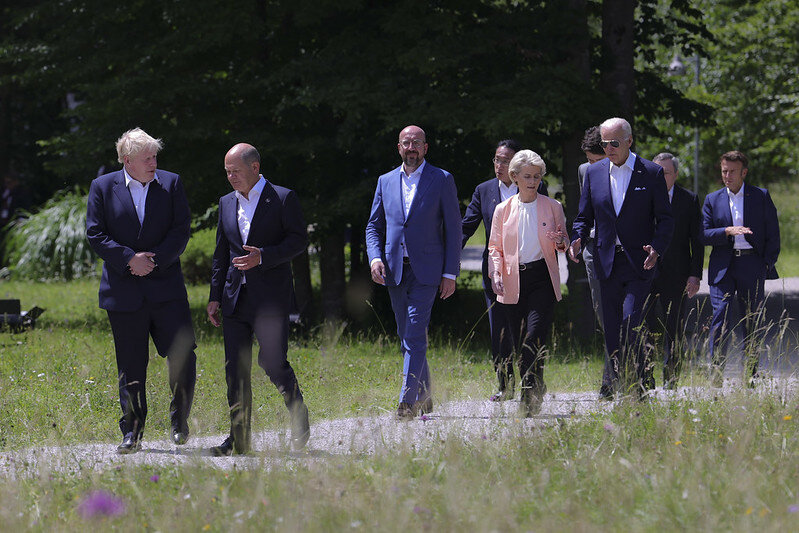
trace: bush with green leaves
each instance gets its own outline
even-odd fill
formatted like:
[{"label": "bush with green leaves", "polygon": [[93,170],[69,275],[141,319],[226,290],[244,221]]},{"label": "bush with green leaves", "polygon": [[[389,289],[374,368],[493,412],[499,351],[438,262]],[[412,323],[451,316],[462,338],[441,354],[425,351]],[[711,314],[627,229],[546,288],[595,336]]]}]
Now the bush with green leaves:
[{"label": "bush with green leaves", "polygon": [[26,279],[51,280],[68,280],[97,274],[97,256],[91,248],[85,234],[86,207],[87,203],[86,194],[78,189],[58,191],[37,213],[27,213],[10,227],[4,239],[4,247],[14,276]]},{"label": "bush with green leaves", "polygon": [[216,243],[216,227],[194,231],[180,259],[184,277],[187,283],[198,284],[208,283],[210,278],[213,254]]}]

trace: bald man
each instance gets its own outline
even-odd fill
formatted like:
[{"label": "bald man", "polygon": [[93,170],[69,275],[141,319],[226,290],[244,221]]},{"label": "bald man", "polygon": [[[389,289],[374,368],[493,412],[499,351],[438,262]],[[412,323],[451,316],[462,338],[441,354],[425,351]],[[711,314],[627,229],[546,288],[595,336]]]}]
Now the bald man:
[{"label": "bald man", "polygon": [[425,132],[417,126],[408,126],[400,132],[397,146],[402,163],[399,167],[379,177],[370,216],[366,228],[366,242],[373,281],[388,288],[404,358],[403,380],[397,413],[399,419],[408,420],[432,410],[430,375],[426,356],[427,344],[427,329],[433,304],[438,293],[443,300],[453,294],[460,261],[462,226],[455,182],[451,174],[426,162],[425,158],[428,148]]},{"label": "bald man", "polygon": [[234,191],[222,197],[219,203],[216,249],[213,256],[211,286],[207,314],[215,328],[222,324],[225,347],[225,364],[228,402],[230,407],[231,433],[222,444],[211,449],[212,455],[219,456],[248,453],[251,443],[251,375],[253,334],[259,342],[258,363],[282,395],[291,417],[291,438],[294,449],[303,449],[310,435],[308,415],[295,373],[287,359],[287,347],[290,304],[292,300],[293,282],[290,261],[305,250],[307,245],[306,227],[297,196],[293,191],[270,183],[260,173],[260,155],[252,145],[240,143],[229,150],[224,161],[226,175]]}]

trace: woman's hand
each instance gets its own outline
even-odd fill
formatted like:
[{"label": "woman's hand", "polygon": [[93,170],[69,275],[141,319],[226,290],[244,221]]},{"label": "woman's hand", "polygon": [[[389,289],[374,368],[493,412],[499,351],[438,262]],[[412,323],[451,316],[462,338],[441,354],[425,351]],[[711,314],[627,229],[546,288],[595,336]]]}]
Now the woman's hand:
[{"label": "woman's hand", "polygon": [[562,252],[566,250],[567,247],[568,237],[563,231],[562,225],[558,224],[555,231],[547,231],[546,236],[554,243],[557,250]]},{"label": "woman's hand", "polygon": [[492,280],[492,289],[494,293],[498,296],[504,296],[504,285],[501,278],[501,275],[497,273]]}]

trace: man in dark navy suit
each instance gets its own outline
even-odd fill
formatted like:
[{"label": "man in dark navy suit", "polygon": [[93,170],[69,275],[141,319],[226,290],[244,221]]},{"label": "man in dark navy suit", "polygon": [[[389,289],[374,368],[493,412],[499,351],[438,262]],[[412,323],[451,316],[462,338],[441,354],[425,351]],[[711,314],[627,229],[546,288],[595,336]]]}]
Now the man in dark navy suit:
[{"label": "man in dark navy suit", "polygon": [[[482,222],[485,232],[485,246],[482,257],[482,271],[484,292],[487,306],[491,339],[491,348],[492,358],[498,381],[498,391],[490,396],[490,401],[501,401],[514,398],[515,380],[512,361],[512,343],[508,328],[506,315],[496,303],[496,296],[491,287],[491,281],[488,275],[488,245],[493,216],[496,205],[518,193],[518,187],[512,182],[508,173],[508,164],[513,157],[522,147],[516,140],[508,139],[498,143],[493,160],[495,177],[483,182],[477,186],[462,221],[463,233],[462,246],[464,246]],[[547,195],[547,185],[542,180],[537,193]]]},{"label": "man in dark navy suit", "polygon": [[780,252],[780,236],[777,212],[768,191],[745,183],[748,170],[748,158],[739,151],[730,151],[721,156],[721,177],[725,187],[707,195],[704,202],[702,219],[704,243],[713,247],[709,258],[708,277],[713,314],[711,325],[710,353],[714,371],[713,380],[715,385],[721,385],[728,346],[729,327],[728,314],[730,303],[734,301],[743,320],[744,333],[747,344],[747,377],[756,378],[759,358],[753,336],[754,323],[764,301],[764,280],[778,278],[775,266]]},{"label": "man in dark navy suit", "polygon": [[229,149],[224,161],[227,178],[234,190],[220,199],[216,247],[214,253],[207,315],[214,326],[222,325],[225,345],[225,365],[231,432],[221,445],[211,448],[211,454],[218,456],[248,453],[251,443],[251,375],[253,334],[259,343],[258,363],[281,394],[291,417],[291,442],[294,449],[304,448],[310,436],[309,415],[294,371],[287,358],[290,309],[293,295],[292,259],[307,248],[307,232],[299,201],[294,191],[270,183],[260,173],[260,156],[256,148],[242,142]]},{"label": "man in dark navy suit", "polygon": [[[642,395],[654,385],[639,329],[643,318],[643,307],[648,296],[658,259],[668,247],[673,231],[673,221],[662,168],[631,151],[632,131],[628,122],[620,118],[611,118],[600,124],[601,144],[609,157],[587,167],[577,216],[573,225],[573,234],[569,254],[572,260],[578,261],[582,243],[589,235],[591,227],[595,226],[594,264],[601,291],[606,353],[600,396],[609,399],[619,390],[621,377],[625,380],[623,392],[632,392]],[[629,379],[632,370],[636,380]]]},{"label": "man in dark navy suit", "polygon": [[157,168],[157,153],[162,147],[161,141],[136,128],[123,134],[116,143],[119,161],[124,169],[98,177],[92,182],[88,198],[86,230],[90,245],[104,261],[99,292],[99,306],[107,311],[114,339],[119,380],[119,397],[123,415],[119,423],[124,439],[118,447],[119,454],[139,451],[147,413],[145,390],[146,372],[149,359],[149,337],[151,337],[159,354],[167,359],[172,397],[170,412],[173,443],[184,444],[188,437],[188,418],[193,398],[196,375],[195,339],[184,281],[179,259],[190,237],[190,210],[179,175]]},{"label": "man in dark navy suit", "polygon": [[661,260],[657,275],[652,286],[646,314],[649,332],[660,330],[665,325],[663,342],[664,350],[663,377],[664,388],[671,389],[676,386],[684,356],[684,342],[680,341],[685,328],[688,299],[694,297],[699,289],[704,259],[704,250],[699,202],[696,194],[676,184],[679,173],[679,160],[670,153],[665,152],[657,155],[652,160],[663,168],[674,220],[674,233],[670,244]]}]

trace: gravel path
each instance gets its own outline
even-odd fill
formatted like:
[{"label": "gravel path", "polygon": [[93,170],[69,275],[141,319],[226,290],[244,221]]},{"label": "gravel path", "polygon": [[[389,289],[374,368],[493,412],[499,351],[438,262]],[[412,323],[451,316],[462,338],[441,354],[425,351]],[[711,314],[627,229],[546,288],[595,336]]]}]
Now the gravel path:
[{"label": "gravel path", "polygon": [[[257,469],[268,470],[274,466],[325,460],[339,456],[372,454],[410,447],[421,450],[452,438],[469,440],[496,439],[527,435],[534,439],[534,429],[544,426],[607,413],[618,403],[599,400],[595,392],[547,393],[539,415],[527,419],[519,417],[519,401],[499,403],[471,399],[449,402],[437,407],[433,413],[409,422],[397,421],[392,412],[381,416],[323,420],[312,424],[311,438],[304,452],[289,452],[287,430],[264,431],[253,435],[253,453],[247,456],[211,457],[206,450],[222,441],[224,436],[193,436],[187,445],[179,447],[168,441],[144,441],[142,451],[132,455],[120,456],[115,453],[116,443],[37,447],[0,454],[0,476],[10,478],[45,475],[50,471],[77,473],[88,470],[100,471],[128,464],[163,466],[185,464],[226,469]],[[737,381],[727,380],[723,389],[683,387],[676,391],[655,390],[653,401],[674,401],[680,399],[698,399],[720,394],[729,394],[741,386]],[[764,382],[756,391],[762,394],[778,393],[796,396],[799,391],[799,380],[794,376]]]}]

